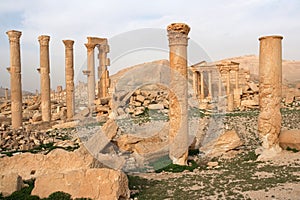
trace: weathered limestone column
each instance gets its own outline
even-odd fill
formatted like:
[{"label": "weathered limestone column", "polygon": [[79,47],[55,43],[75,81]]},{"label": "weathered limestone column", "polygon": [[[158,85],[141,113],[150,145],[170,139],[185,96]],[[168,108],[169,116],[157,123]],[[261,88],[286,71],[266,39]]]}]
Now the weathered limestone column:
[{"label": "weathered limestone column", "polygon": [[209,97],[211,100],[213,96],[212,93],[212,73],[210,70],[208,73],[208,85],[209,93]]},{"label": "weathered limestone column", "polygon": [[169,156],[174,164],[185,165],[187,164],[188,150],[189,145],[188,142],[188,104],[187,95],[188,89],[187,84],[188,80],[187,71],[187,56],[188,34],[191,28],[187,25],[182,23],[173,23],[167,27],[169,43],[169,56],[171,72],[170,95],[170,115],[169,113],[170,121],[170,128],[169,135],[170,149]]},{"label": "weathered limestone column", "polygon": [[238,78],[239,80],[238,71],[239,70],[235,70],[235,89],[238,89],[238,85],[239,81]]},{"label": "weathered limestone column", "polygon": [[72,40],[63,40],[63,42],[65,46],[65,64],[66,90],[66,95],[67,115],[67,119],[71,120],[73,116],[75,111],[75,106],[74,87],[74,77],[73,58],[73,47],[74,41]]},{"label": "weathered limestone column", "polygon": [[16,129],[22,126],[22,94],[21,73],[21,65],[20,44],[20,38],[22,33],[19,31],[12,30],[5,33],[9,36],[10,50],[10,68],[9,66],[8,70],[10,73],[11,77],[10,81],[11,97],[11,105],[12,129]]},{"label": "weathered limestone column", "polygon": [[99,50],[99,57],[100,61],[98,71],[98,75],[100,80],[99,82],[98,93],[98,97],[101,98],[106,97],[108,96],[109,80],[109,73],[106,67],[110,65],[110,62],[108,58],[107,57],[107,53],[109,53],[109,46],[107,43],[107,39],[104,43],[98,46]]},{"label": "weathered limestone column", "polygon": [[222,76],[220,72],[219,74],[219,78],[218,81],[219,79],[218,86],[218,96],[221,97],[222,95]]},{"label": "weathered limestone column", "polygon": [[204,98],[204,75],[202,70],[200,73],[200,100],[202,101]]},{"label": "weathered limestone column", "polygon": [[42,121],[51,121],[51,110],[50,83],[50,77],[49,72],[50,74],[49,54],[49,44],[50,36],[42,35],[38,37],[38,40],[40,44],[40,67],[38,71],[40,72],[40,81],[41,87],[40,85],[41,95],[41,103]]},{"label": "weathered limestone column", "polygon": [[87,43],[85,45],[87,49],[87,64],[88,69],[85,71],[84,72],[85,75],[87,75],[88,83],[88,106],[90,107],[94,105],[95,95],[95,74],[94,57],[94,49],[96,45],[95,44],[91,44]]},{"label": "weathered limestone column", "polygon": [[259,98],[260,112],[258,120],[258,129],[263,143],[262,144],[263,148],[269,152],[276,153],[281,150],[278,144],[278,136],[281,130],[281,118],[280,107],[282,91],[282,46],[281,42],[283,37],[281,36],[268,36],[259,38],[260,42],[259,67]]},{"label": "weathered limestone column", "polygon": [[234,98],[233,94],[229,94],[227,97],[227,110],[228,112],[232,112],[234,109]]},{"label": "weathered limestone column", "polygon": [[194,70],[193,73],[193,86],[194,92],[196,97],[198,97],[198,84],[199,86],[198,80],[198,76],[197,71]]},{"label": "weathered limestone column", "polygon": [[226,95],[229,96],[230,92],[230,70],[227,70],[227,74],[226,87]]},{"label": "weathered limestone column", "polygon": [[9,88],[5,88],[5,100],[9,100],[8,89]]}]

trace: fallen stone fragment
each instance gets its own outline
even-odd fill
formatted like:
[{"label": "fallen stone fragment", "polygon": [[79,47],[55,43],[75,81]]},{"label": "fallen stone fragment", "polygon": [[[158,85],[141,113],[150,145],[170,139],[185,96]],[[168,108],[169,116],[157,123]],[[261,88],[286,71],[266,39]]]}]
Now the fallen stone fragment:
[{"label": "fallen stone fragment", "polygon": [[299,150],[300,152],[300,130],[294,129],[292,130],[287,130],[281,131],[281,132],[279,136],[279,144],[281,148],[286,149],[289,147],[289,148]]},{"label": "fallen stone fragment", "polygon": [[217,138],[211,141],[202,147],[201,146],[200,151],[204,152],[206,156],[211,157],[217,157],[222,155],[231,150],[243,145],[243,143],[236,132],[233,130],[229,131],[227,131]]},{"label": "fallen stone fragment", "polygon": [[128,181],[127,177],[123,172],[110,169],[103,168],[101,169],[85,169],[69,171],[70,172],[48,174],[38,177],[35,182],[35,186],[32,192],[32,195],[37,195],[42,198],[46,198],[47,197],[54,192],[58,191],[62,191],[70,194],[74,198],[91,198],[95,200],[110,199],[129,199],[130,193],[128,186]]}]

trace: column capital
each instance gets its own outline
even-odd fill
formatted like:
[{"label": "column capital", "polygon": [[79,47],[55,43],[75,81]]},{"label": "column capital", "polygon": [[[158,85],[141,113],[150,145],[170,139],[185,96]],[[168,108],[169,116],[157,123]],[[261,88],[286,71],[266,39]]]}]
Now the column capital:
[{"label": "column capital", "polygon": [[72,49],[73,47],[74,41],[72,40],[63,40],[63,42],[66,48],[68,48]]},{"label": "column capital", "polygon": [[88,51],[88,52],[93,51],[96,45],[96,44],[87,43],[83,44],[85,45]]},{"label": "column capital", "polygon": [[50,37],[51,36],[44,35],[40,35],[38,38],[38,40],[41,46],[48,46],[49,45]]},{"label": "column capital", "polygon": [[266,39],[278,39],[282,40],[283,38],[283,36],[277,35],[273,35],[269,36],[263,36],[259,38],[260,41]]},{"label": "column capital", "polygon": [[10,43],[11,42],[19,42],[20,36],[21,38],[22,33],[21,31],[11,30],[9,31],[7,31],[6,34],[8,35]]},{"label": "column capital", "polygon": [[183,23],[173,23],[169,25],[168,25],[167,29],[169,41],[169,46],[176,45],[183,45],[187,46],[187,43],[189,38],[187,37],[190,30],[190,27],[187,25]]}]

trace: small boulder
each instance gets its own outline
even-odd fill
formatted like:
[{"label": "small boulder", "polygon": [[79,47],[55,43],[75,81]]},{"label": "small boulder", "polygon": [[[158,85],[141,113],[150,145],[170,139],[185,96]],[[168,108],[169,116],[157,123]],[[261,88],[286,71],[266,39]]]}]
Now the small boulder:
[{"label": "small boulder", "polygon": [[281,131],[280,135],[279,136],[279,144],[281,148],[286,149],[289,147],[289,148],[296,149],[300,151],[300,130],[296,129],[292,129],[294,130],[287,130]]},{"label": "small boulder", "polygon": [[243,143],[236,132],[237,131],[232,130],[224,132],[222,135],[221,135],[215,139],[209,142],[202,147],[201,146],[200,151],[204,152],[206,156],[211,157],[217,157],[222,155],[229,151],[234,149],[242,145]]}]

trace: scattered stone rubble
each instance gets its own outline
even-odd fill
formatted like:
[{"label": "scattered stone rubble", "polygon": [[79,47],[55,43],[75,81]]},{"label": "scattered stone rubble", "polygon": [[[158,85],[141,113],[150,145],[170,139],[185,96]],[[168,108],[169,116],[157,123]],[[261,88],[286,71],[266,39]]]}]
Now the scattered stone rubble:
[{"label": "scattered stone rubble", "polygon": [[150,85],[152,86],[147,86],[137,90],[133,93],[129,100],[129,104],[124,107],[125,108],[119,107],[117,111],[119,115],[128,114],[132,116],[136,116],[144,114],[147,109],[150,110],[158,110],[163,113],[167,115],[169,111],[169,94],[168,90],[167,90],[155,85]]},{"label": "scattered stone rubble", "polygon": [[[112,101],[109,91],[113,91],[107,68],[110,60],[106,58],[109,49],[106,38],[89,37],[86,45],[88,52],[88,70],[84,71],[88,78],[88,85],[81,83],[75,88],[74,83],[73,48],[74,40],[63,40],[65,47],[65,62],[66,90],[59,87],[50,94],[49,59],[49,36],[40,36],[41,54],[41,65],[39,70],[41,74],[41,95],[22,97],[21,82],[20,43],[21,31],[8,31],[11,54],[11,66],[8,70],[11,76],[11,101],[7,95],[0,105],[0,166],[0,181],[10,181],[12,185],[4,186],[0,183],[0,191],[6,195],[23,187],[20,179],[36,178],[36,187],[32,193],[44,197],[59,189],[68,192],[74,197],[83,197],[115,199],[129,199],[128,181],[124,173],[109,169],[91,169],[95,164],[95,159],[82,148],[73,152],[67,152],[61,149],[55,149],[49,153],[46,145],[56,147],[73,150],[80,147],[80,141],[76,136],[75,129],[63,129],[75,127],[84,121],[105,123],[101,128],[106,130],[96,142],[101,141],[104,147],[112,141],[123,152],[132,152],[153,158],[156,151],[168,152],[173,164],[187,165],[189,137],[188,111],[189,105],[188,98],[189,94],[187,82],[192,82],[196,97],[200,104],[199,108],[208,108],[207,104],[225,101],[229,112],[260,108],[260,113],[258,121],[258,130],[266,150],[280,146],[284,148],[290,147],[299,149],[299,130],[293,130],[281,131],[281,120],[280,107],[294,108],[299,109],[300,103],[300,84],[291,89],[284,86],[283,100],[281,100],[281,81],[282,77],[281,60],[281,36],[261,37],[260,78],[259,84],[250,79],[250,72],[239,68],[239,63],[233,62],[222,62],[213,66],[195,65],[188,69],[187,64],[187,51],[189,26],[181,23],[175,23],[168,26],[168,33],[170,52],[170,67],[172,71],[170,77],[170,90],[156,85],[149,85],[135,90],[128,100],[127,104],[117,108],[118,120],[126,116],[136,117],[141,116],[150,110],[154,110],[169,117],[169,121],[151,136],[146,137],[149,130],[157,130],[152,126],[130,127],[132,130],[136,128],[137,134],[128,129],[124,131],[120,125],[113,121],[112,110]],[[210,122],[207,117],[202,122],[203,127],[197,128],[192,147],[199,149],[211,157],[219,156],[244,144],[235,130],[224,131],[224,127],[217,126],[217,120]],[[90,54],[97,45],[99,52],[98,83],[95,89],[94,55]],[[204,144],[205,134],[218,132],[217,137]],[[36,150],[46,154],[15,153],[30,151]],[[208,123],[215,123],[211,130],[206,130]],[[54,184],[48,187],[44,186],[51,180]],[[180,74],[184,81],[178,79],[176,73]],[[136,162],[135,157],[127,162]],[[226,93],[222,91],[222,86],[226,88]],[[188,78],[189,70],[193,76]],[[221,111],[222,106],[215,111]],[[10,153],[15,156],[9,158]],[[212,167],[218,165],[213,162]]]}]

